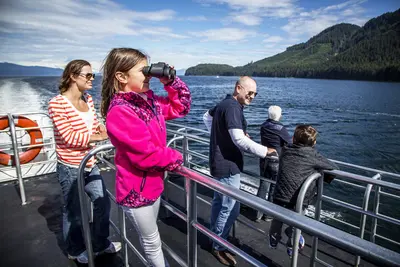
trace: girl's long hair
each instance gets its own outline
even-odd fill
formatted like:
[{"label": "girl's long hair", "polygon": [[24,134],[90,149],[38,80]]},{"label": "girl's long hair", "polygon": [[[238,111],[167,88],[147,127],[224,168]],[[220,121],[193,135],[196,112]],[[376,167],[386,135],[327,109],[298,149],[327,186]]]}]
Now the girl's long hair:
[{"label": "girl's long hair", "polygon": [[73,60],[67,64],[63,72],[62,76],[60,80],[59,87],[60,94],[64,93],[68,90],[70,85],[72,81],[71,79],[71,75],[76,76],[77,74],[78,76],[84,66],[91,66],[89,62],[85,60],[77,59],[79,60]]},{"label": "girl's long hair", "polygon": [[120,90],[120,84],[114,75],[118,72],[127,72],[136,65],[143,60],[147,60],[148,58],[144,53],[136,49],[130,48],[113,48],[109,53],[106,58],[102,68],[103,70],[103,75],[101,97],[102,95],[101,109],[101,113],[103,118],[105,119],[107,115],[112,96]]}]

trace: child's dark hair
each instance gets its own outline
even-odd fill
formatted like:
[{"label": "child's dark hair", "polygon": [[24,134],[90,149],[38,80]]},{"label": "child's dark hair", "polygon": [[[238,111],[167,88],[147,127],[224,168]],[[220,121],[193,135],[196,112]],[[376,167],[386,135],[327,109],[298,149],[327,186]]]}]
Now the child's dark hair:
[{"label": "child's dark hair", "polygon": [[293,143],[296,144],[311,147],[315,145],[316,141],[316,137],[318,133],[317,130],[310,125],[298,125],[295,130],[293,137]]},{"label": "child's dark hair", "polygon": [[115,48],[110,51],[105,60],[105,62],[102,68],[103,70],[102,88],[101,97],[102,95],[101,112],[103,118],[106,118],[111,100],[114,94],[119,91],[120,87],[120,82],[116,79],[115,74],[118,72],[127,72],[142,60],[147,60],[149,57],[142,52],[136,49],[130,48]]}]

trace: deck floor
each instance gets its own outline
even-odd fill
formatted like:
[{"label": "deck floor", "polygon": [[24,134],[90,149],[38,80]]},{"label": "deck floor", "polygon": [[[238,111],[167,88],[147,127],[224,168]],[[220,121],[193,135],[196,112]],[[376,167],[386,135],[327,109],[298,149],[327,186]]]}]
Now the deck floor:
[{"label": "deck floor", "polygon": [[[67,259],[61,231],[61,196],[60,187],[54,174],[24,180],[28,205],[21,206],[18,186],[13,182],[0,184],[0,202],[2,211],[0,217],[1,230],[0,235],[0,266],[10,266],[17,267],[28,266],[35,267],[84,266]],[[236,234],[242,244],[241,249],[268,266],[290,266],[290,260],[283,245],[276,250],[272,250],[268,248],[266,237],[259,233],[238,223]],[[186,223],[173,215],[168,216],[164,209],[160,209],[159,228],[162,240],[180,256],[186,261]],[[333,266],[351,266],[354,261],[354,256],[321,241],[318,257],[328,262]],[[223,266],[209,253],[209,239],[199,233],[198,238],[198,266]],[[123,266],[120,254],[100,256],[96,258],[96,266]],[[241,211],[241,219],[253,224],[264,231],[269,231],[269,222],[253,223],[254,211],[244,206]],[[173,186],[167,185],[171,203],[183,209],[184,201],[183,192]],[[208,227],[210,207],[198,200],[198,221]],[[307,256],[311,254],[310,246],[311,238],[305,234],[307,245],[299,256],[298,266],[309,266],[309,260]],[[131,223],[127,220],[127,228],[128,236],[133,244],[141,250],[137,235]],[[102,171],[108,189],[114,193],[114,171]],[[130,252],[129,258],[130,266],[144,266],[135,254]],[[206,200],[210,200],[212,195],[211,190],[199,186],[198,190]],[[117,223],[117,215],[115,204],[112,205],[111,219]],[[110,239],[118,242],[119,236],[111,229]],[[169,262],[172,267],[181,266],[168,255]],[[238,257],[238,266],[252,266]],[[171,179],[178,184],[184,183],[182,178],[176,177]],[[362,260],[361,266],[375,266]]]}]

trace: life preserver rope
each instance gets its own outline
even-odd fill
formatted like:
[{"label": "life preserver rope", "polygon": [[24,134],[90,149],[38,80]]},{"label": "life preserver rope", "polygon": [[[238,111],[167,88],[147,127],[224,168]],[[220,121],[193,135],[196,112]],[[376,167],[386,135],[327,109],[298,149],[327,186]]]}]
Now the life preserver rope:
[{"label": "life preserver rope", "polygon": [[[35,158],[40,152],[43,146],[37,146],[33,147],[29,147],[25,152],[19,154],[20,164],[24,164],[29,162]],[[27,128],[39,127],[37,123],[24,116],[16,116],[14,118],[15,126],[22,128]],[[35,145],[43,144],[43,136],[41,130],[38,128],[36,129],[30,129],[26,130],[30,137],[30,146]],[[9,165],[11,166],[15,164],[14,156],[4,152],[0,151],[0,165]],[[4,117],[0,117],[0,130],[3,130],[9,127],[9,122],[7,116],[2,116]]]}]

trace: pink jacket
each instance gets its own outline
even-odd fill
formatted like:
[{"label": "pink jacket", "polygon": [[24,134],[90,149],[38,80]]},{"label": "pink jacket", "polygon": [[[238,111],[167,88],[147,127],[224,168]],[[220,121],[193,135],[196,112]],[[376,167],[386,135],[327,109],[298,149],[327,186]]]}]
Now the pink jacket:
[{"label": "pink jacket", "polygon": [[183,163],[181,153],[166,146],[166,126],[165,121],[185,116],[189,112],[191,103],[191,94],[185,83],[177,77],[171,85],[163,86],[168,93],[168,97],[157,96],[150,90],[146,93],[147,101],[137,93],[133,92],[115,94],[111,101],[106,120],[107,131],[112,144],[116,147],[115,164],[117,169],[116,176],[116,199],[118,204],[134,207],[138,207],[153,203],[162,194],[164,187],[163,174],[164,170],[172,170]]}]

